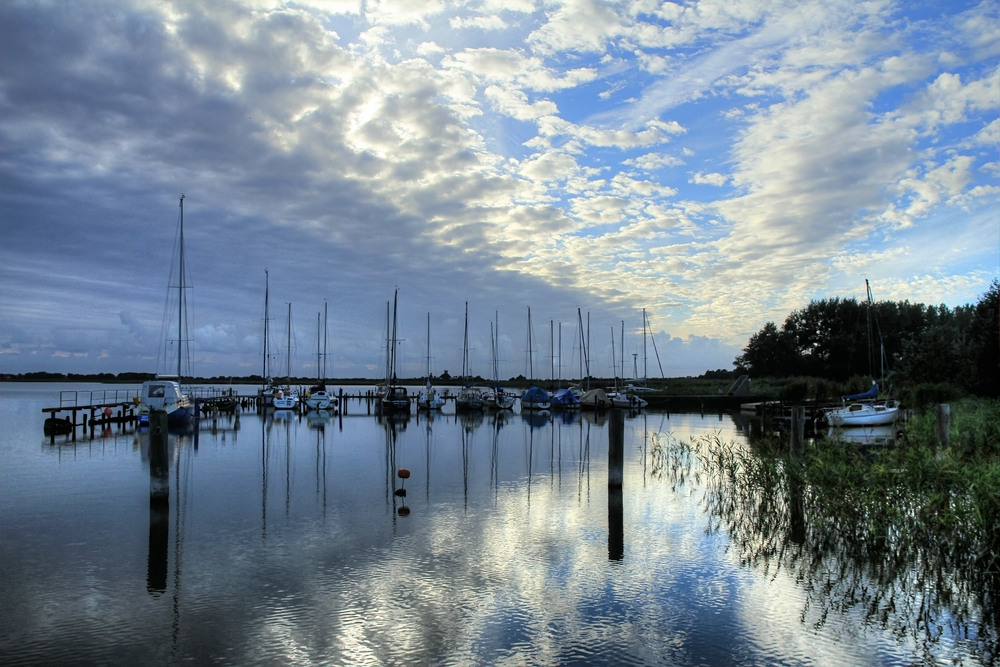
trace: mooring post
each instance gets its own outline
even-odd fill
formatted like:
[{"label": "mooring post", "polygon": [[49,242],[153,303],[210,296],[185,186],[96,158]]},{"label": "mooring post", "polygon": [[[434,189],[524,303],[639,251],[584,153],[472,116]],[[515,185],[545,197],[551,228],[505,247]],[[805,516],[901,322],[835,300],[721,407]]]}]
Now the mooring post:
[{"label": "mooring post", "polygon": [[623,469],[624,447],[624,414],[622,410],[612,409],[610,413],[609,426],[608,475],[608,548],[609,560],[622,560],[624,552],[623,519]]},{"label": "mooring post", "polygon": [[937,409],[936,436],[937,444],[943,448],[947,448],[950,443],[950,404],[938,404]]},{"label": "mooring post", "polygon": [[804,438],[805,416],[805,410],[804,406],[793,406],[791,409],[791,424],[790,445],[791,453],[801,455],[803,450]]},{"label": "mooring post", "polygon": [[168,563],[169,525],[169,461],[167,413],[161,410],[151,410],[149,414],[149,448],[150,494],[149,537],[147,563],[147,591],[157,597],[166,590]]},{"label": "mooring post", "polygon": [[150,495],[151,503],[155,501],[166,501],[169,496],[169,468],[167,411],[153,409],[149,413],[149,458],[150,480]]}]

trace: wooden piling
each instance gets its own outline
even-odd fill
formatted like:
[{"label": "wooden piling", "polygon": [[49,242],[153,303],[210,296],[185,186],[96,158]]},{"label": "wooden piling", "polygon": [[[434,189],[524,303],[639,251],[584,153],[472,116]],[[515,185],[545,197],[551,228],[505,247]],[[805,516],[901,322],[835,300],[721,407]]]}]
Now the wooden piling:
[{"label": "wooden piling", "polygon": [[623,470],[624,448],[624,414],[622,410],[612,409],[610,413],[609,426],[608,485],[608,554],[609,560],[618,561],[622,560],[624,552],[623,517]]},{"label": "wooden piling", "polygon": [[610,412],[609,426],[608,483],[609,487],[621,487],[623,482],[624,425],[624,415],[622,410],[616,409]]},{"label": "wooden piling", "polygon": [[802,406],[792,406],[791,411],[790,448],[792,454],[801,455],[804,449],[805,423],[805,408]]},{"label": "wooden piling", "polygon": [[950,404],[938,404],[937,409],[936,438],[938,446],[946,449],[950,444]]}]

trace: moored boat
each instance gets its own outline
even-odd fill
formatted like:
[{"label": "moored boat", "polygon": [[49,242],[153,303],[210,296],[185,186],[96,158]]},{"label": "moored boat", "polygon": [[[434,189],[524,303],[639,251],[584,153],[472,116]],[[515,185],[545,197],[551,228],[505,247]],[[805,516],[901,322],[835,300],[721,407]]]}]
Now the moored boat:
[{"label": "moored boat", "polygon": [[893,424],[898,416],[900,408],[898,402],[894,400],[877,400],[879,392],[877,383],[873,382],[871,389],[863,393],[842,397],[846,404],[842,407],[828,410],[825,414],[827,422],[830,426],[838,427],[877,426]]},{"label": "moored boat", "polygon": [[557,410],[578,410],[581,406],[581,402],[573,392],[568,388],[563,388],[558,390],[550,396],[550,404],[552,409]]},{"label": "moored boat", "polygon": [[551,407],[551,398],[548,392],[542,388],[532,385],[522,395],[520,401],[522,410],[549,410]]},{"label": "moored boat", "polygon": [[387,333],[386,366],[386,384],[377,390],[377,406],[380,413],[386,415],[391,414],[410,413],[410,402],[406,387],[398,385],[395,369],[395,354],[397,338],[396,331],[398,296],[398,289],[394,293],[392,316],[391,324],[389,318],[388,303],[387,306]]},{"label": "moored boat", "polygon": [[167,412],[168,427],[181,426],[193,420],[195,413],[195,406],[187,394],[183,392],[178,381],[169,377],[158,377],[157,379],[143,382],[140,392],[140,402],[138,410],[140,422],[147,421],[150,410],[158,410]]},{"label": "moored boat", "polygon": [[[870,333],[874,322],[874,331],[877,337],[877,348],[883,381],[890,377],[888,398],[880,398],[880,390],[877,382],[873,379],[870,388],[864,392],[842,397],[844,406],[828,410],[825,415],[827,423],[834,427],[880,426],[894,423],[900,414],[900,405],[893,397],[891,376],[888,372],[888,363],[877,317],[874,311],[874,302],[870,285],[866,278],[866,285],[869,327]],[[874,377],[874,368],[871,368],[872,373]]]},{"label": "moored boat", "polygon": [[284,386],[275,388],[272,400],[273,407],[277,410],[294,410],[298,408],[299,404],[299,396],[297,392],[290,387],[291,351],[291,342],[292,338],[291,329],[291,303],[288,304],[287,329],[286,378],[286,382]]},{"label": "moored boat", "polygon": [[603,388],[595,388],[584,392],[579,398],[581,409],[590,410],[603,410],[611,407],[611,401]]},{"label": "moored boat", "polygon": [[337,398],[326,389],[325,384],[321,383],[310,388],[307,392],[303,401],[308,408],[314,410],[327,410],[336,405]]},{"label": "moored boat", "polygon": [[431,357],[430,340],[430,314],[428,311],[427,316],[427,338],[426,345],[427,349],[426,358],[427,367],[426,372],[426,387],[418,393],[417,401],[417,409],[421,411],[436,411],[442,409],[445,402],[444,398],[439,394],[432,384],[432,379],[430,361]]},{"label": "moored boat", "polygon": [[140,390],[138,411],[140,423],[147,422],[151,410],[166,411],[168,428],[184,427],[195,419],[195,406],[187,394],[182,391],[180,384],[188,341],[183,333],[187,332],[185,291],[188,287],[186,283],[184,236],[184,195],[182,194],[179,201],[178,244],[178,257],[177,302],[176,375],[157,375],[155,380],[144,382]]}]

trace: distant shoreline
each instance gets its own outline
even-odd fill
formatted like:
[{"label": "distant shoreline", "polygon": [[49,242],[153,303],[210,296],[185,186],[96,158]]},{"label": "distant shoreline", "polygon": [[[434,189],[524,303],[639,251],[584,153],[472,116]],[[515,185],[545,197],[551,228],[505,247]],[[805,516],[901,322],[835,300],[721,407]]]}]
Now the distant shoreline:
[{"label": "distant shoreline", "polygon": [[[44,372],[33,372],[20,374],[0,373],[0,382],[98,383],[103,384],[139,384],[156,378],[156,374],[129,372],[125,373],[71,374]],[[183,384],[230,385],[260,385],[265,383],[260,376],[251,375],[239,377],[183,377]],[[564,379],[560,381],[537,378],[531,381],[521,375],[498,382],[503,387],[520,387],[536,384],[543,387],[572,384],[580,380]],[[373,385],[384,382],[384,378],[327,378],[324,382],[328,385]],[[686,384],[695,378],[668,378],[651,380],[647,383],[652,390],[665,390],[669,384]],[[430,379],[435,386],[461,386],[466,383],[462,377],[441,376]],[[314,377],[290,377],[286,382],[291,385],[310,386],[318,383]],[[396,384],[412,386],[426,384],[426,377],[397,378]],[[599,378],[591,377],[588,384],[602,387],[615,385],[615,378]],[[494,384],[493,380],[480,377],[470,377],[467,382],[475,386],[489,386]],[[709,379],[703,377],[699,380],[725,385],[732,380],[727,377],[717,377]],[[634,380],[618,378],[618,382],[640,384]],[[273,381],[285,383],[287,379],[274,376]]]}]

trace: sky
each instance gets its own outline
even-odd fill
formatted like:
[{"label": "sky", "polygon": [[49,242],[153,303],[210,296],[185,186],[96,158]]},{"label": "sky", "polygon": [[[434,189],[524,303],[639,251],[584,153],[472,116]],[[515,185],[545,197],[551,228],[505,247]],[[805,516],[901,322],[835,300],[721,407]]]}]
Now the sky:
[{"label": "sky", "polygon": [[[491,377],[495,333],[499,376],[580,377],[582,338],[591,375],[635,377],[679,377],[728,368],[759,328],[823,298],[865,298],[866,278],[876,298],[955,307],[977,302],[1000,272],[1000,2],[856,0],[564,1],[501,0],[99,1],[7,1],[0,4],[0,372],[172,372],[179,339],[190,349],[184,372],[221,377],[269,373],[379,378],[385,375],[387,305],[396,300],[396,373],[403,377],[463,371]],[[185,272],[181,283],[177,242],[182,193]],[[176,296],[185,295],[187,328],[176,333]]]}]

